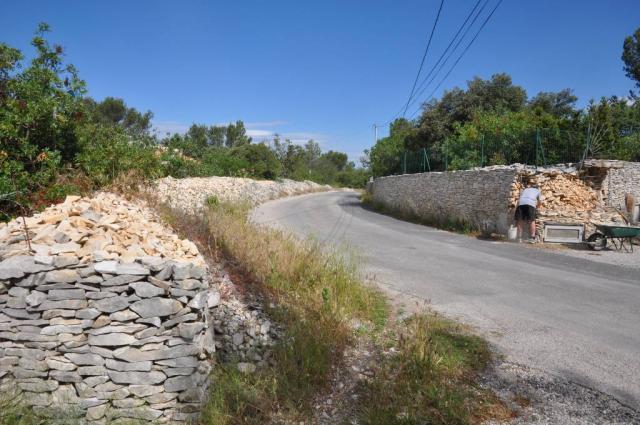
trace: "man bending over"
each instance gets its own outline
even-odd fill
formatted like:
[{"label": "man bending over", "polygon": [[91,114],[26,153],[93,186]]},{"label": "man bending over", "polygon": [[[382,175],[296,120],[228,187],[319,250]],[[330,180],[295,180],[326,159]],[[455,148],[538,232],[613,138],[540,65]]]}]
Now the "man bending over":
[{"label": "man bending over", "polygon": [[528,225],[529,238],[528,241],[532,243],[536,243],[536,225],[535,221],[536,215],[536,209],[539,205],[542,199],[540,190],[538,189],[536,185],[529,183],[525,189],[521,193],[515,213],[515,219],[517,223],[518,233],[518,239],[521,243],[523,236],[525,221]]}]

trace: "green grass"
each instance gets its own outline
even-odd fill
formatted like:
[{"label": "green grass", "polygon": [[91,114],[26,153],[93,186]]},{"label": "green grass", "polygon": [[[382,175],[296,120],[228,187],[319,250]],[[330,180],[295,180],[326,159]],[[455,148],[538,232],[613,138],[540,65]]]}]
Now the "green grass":
[{"label": "green grass", "polygon": [[459,325],[430,313],[410,317],[401,327],[401,331],[396,335],[397,353],[386,357],[379,365],[374,377],[370,382],[362,383],[361,394],[357,408],[360,424],[474,424],[490,418],[509,419],[512,413],[491,393],[478,387],[476,383],[477,376],[486,366],[491,359],[491,353],[485,340],[464,331]]}]

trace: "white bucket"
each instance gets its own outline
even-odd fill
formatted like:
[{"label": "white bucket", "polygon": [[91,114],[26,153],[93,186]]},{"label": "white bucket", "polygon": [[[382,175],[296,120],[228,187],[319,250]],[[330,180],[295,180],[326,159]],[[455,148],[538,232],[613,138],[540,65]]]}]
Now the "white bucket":
[{"label": "white bucket", "polygon": [[513,225],[512,224],[509,228],[508,233],[508,240],[513,241],[514,241],[517,239],[517,235],[518,231],[517,227]]}]

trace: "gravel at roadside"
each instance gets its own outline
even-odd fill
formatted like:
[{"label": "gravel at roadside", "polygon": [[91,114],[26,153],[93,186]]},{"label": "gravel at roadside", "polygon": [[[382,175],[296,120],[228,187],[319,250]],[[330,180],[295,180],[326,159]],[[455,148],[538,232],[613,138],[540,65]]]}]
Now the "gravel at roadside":
[{"label": "gravel at roadside", "polygon": [[570,246],[558,244],[553,244],[547,243],[545,244],[522,244],[533,248],[549,250],[559,254],[574,257],[581,258],[596,262],[620,266],[640,269],[640,246],[634,245],[634,252],[627,252],[624,250],[616,250],[608,247],[601,251],[594,251],[580,245]]},{"label": "gravel at roadside", "polygon": [[[482,385],[491,389],[518,413],[518,417],[507,423],[511,425],[597,425],[609,424],[614,425],[625,425],[640,424],[640,413],[620,403],[613,397],[559,377],[509,362],[501,362],[490,368],[482,379]],[[496,421],[487,424],[498,425]]]}]

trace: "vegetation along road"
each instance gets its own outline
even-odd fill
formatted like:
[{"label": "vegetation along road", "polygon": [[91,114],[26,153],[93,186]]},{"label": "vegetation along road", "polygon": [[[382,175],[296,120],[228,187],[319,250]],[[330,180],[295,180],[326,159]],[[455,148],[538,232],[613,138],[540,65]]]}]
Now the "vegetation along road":
[{"label": "vegetation along road", "polygon": [[433,309],[471,325],[488,338],[513,363],[524,365],[610,395],[636,410],[640,405],[640,319],[637,307],[640,303],[640,269],[610,265],[513,244],[480,240],[398,220],[361,207],[358,193],[353,191],[336,191],[278,200],[262,205],[253,214],[254,221],[283,228],[300,235],[313,235],[321,241],[333,244],[347,244],[362,256],[366,273],[374,276],[380,285],[390,291],[429,300]]}]

